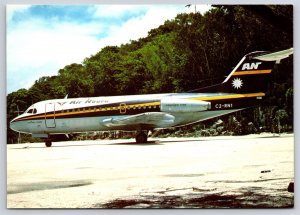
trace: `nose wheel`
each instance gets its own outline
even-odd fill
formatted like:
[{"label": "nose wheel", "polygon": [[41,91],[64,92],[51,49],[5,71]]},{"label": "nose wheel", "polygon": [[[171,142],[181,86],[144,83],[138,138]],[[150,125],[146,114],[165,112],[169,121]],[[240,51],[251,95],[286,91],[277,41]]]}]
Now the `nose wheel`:
[{"label": "nose wheel", "polygon": [[146,143],[147,142],[147,138],[148,138],[147,134],[143,132],[139,132],[139,134],[138,132],[135,138],[136,139],[136,143]]}]

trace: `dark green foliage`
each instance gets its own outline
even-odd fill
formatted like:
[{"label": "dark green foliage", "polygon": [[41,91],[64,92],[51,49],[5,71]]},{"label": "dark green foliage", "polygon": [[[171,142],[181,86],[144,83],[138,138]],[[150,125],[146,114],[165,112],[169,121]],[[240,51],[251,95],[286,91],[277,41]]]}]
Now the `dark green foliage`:
[{"label": "dark green foliage", "polygon": [[[263,5],[253,6],[245,5],[239,6],[229,5],[223,6],[219,5],[213,7],[210,11],[203,15],[199,13],[179,14],[173,20],[169,20],[157,28],[150,30],[147,37],[118,46],[108,46],[102,49],[97,53],[85,59],[82,64],[70,64],[59,70],[57,76],[39,78],[29,90],[21,89],[7,95],[7,118],[8,122],[17,115],[17,108],[23,111],[35,102],[48,99],[62,98],[67,94],[71,97],[108,96],[131,94],[178,92],[186,91],[222,82],[243,55],[252,51],[261,50],[276,51],[293,47],[293,7],[288,5]],[[277,126],[284,130],[291,130],[293,126],[293,58],[283,60],[275,69],[268,96],[264,103],[259,107],[221,118],[224,122],[219,126],[214,124],[216,120],[204,122],[197,129],[189,128],[198,136],[226,134],[244,134],[262,131],[275,131]],[[17,141],[17,133],[8,129],[8,143]],[[186,134],[185,129],[178,131],[178,135]]]}]

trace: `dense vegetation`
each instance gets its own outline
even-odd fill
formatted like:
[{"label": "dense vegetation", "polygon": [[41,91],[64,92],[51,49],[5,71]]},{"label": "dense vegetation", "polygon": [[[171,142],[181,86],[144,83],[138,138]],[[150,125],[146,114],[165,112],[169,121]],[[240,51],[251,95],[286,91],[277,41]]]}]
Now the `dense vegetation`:
[{"label": "dense vegetation", "polygon": [[[42,77],[35,81],[34,85],[28,89],[20,89],[7,95],[7,123],[17,115],[16,111],[18,108],[23,111],[33,103],[46,99],[61,98],[68,94],[70,98],[96,96],[111,96],[115,95],[178,92],[186,91],[221,82],[243,55],[252,51],[261,50],[275,51],[289,48],[293,46],[293,7],[288,5],[256,6],[214,6],[210,11],[203,15],[199,13],[180,14],[172,20],[167,21],[159,27],[150,31],[147,37],[118,46],[108,46],[102,49],[97,53],[87,58],[80,64],[70,64],[59,70],[57,76]],[[193,127],[189,126],[188,130],[197,131],[199,135],[220,134],[242,134],[259,131],[273,131],[277,129],[293,131],[293,62],[290,58],[283,61],[275,70],[268,97],[261,106],[199,124]],[[16,142],[17,134],[8,128],[8,143]],[[182,129],[173,131],[182,133]],[[214,130],[203,130],[209,127]]]}]

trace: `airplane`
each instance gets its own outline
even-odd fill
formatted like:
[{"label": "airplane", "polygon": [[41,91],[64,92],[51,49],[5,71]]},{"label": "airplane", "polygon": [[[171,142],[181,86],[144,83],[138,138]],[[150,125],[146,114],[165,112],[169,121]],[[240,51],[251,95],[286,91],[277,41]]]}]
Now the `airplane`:
[{"label": "airplane", "polygon": [[147,142],[148,132],[158,129],[163,129],[171,127],[177,127],[198,122],[238,111],[256,105],[265,97],[269,79],[274,65],[293,54],[293,48],[288,49],[276,52],[256,51],[245,55],[239,62],[222,83],[198,89],[183,93],[173,93],[138,95],[97,97],[72,98],[56,99],[41,101],[32,105],[22,114],[13,119],[10,123],[10,128],[16,132],[29,133],[34,137],[42,138],[48,148],[52,145],[52,140],[55,135],[69,134],[92,131],[109,131],[113,130],[136,131],[135,139],[137,143],[143,143]]}]

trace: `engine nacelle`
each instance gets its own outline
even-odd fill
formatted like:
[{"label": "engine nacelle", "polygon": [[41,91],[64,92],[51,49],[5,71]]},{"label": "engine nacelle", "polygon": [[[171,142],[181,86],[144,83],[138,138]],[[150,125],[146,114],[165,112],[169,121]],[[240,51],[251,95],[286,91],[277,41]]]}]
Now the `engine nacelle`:
[{"label": "engine nacelle", "polygon": [[166,112],[196,112],[208,110],[211,108],[211,103],[209,102],[198,100],[185,99],[169,98],[165,98],[161,99],[161,106],[160,104],[161,111]]}]

